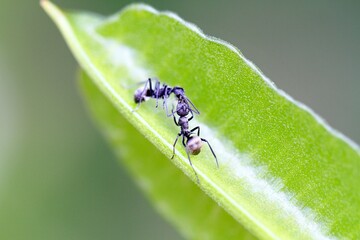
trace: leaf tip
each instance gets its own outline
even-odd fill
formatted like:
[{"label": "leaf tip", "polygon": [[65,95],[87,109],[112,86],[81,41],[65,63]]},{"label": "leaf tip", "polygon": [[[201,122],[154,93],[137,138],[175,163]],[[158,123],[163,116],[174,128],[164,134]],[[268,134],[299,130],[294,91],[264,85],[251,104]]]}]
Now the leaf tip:
[{"label": "leaf tip", "polygon": [[52,16],[58,14],[60,12],[61,12],[59,8],[54,4],[51,1],[47,0],[40,0],[40,6],[46,11],[48,15]]},{"label": "leaf tip", "polygon": [[40,6],[45,9],[47,8],[47,6],[50,2],[47,0],[40,0]]}]

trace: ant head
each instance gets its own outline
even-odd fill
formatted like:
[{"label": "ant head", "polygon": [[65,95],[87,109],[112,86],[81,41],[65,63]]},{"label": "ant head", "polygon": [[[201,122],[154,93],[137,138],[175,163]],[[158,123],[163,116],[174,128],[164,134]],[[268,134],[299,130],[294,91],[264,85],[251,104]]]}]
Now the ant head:
[{"label": "ant head", "polygon": [[145,92],[143,87],[141,87],[137,89],[134,94],[134,99],[135,103],[140,103],[148,100],[150,98],[146,96],[146,94],[148,90],[149,89],[145,89]]},{"label": "ant head", "polygon": [[180,87],[175,86],[172,90],[172,91],[176,96],[178,99],[179,97],[184,95],[184,89]]},{"label": "ant head", "polygon": [[189,152],[189,153],[193,155],[197,155],[199,154],[201,150],[202,144],[201,138],[198,136],[194,136],[189,138],[186,144],[186,148]]}]

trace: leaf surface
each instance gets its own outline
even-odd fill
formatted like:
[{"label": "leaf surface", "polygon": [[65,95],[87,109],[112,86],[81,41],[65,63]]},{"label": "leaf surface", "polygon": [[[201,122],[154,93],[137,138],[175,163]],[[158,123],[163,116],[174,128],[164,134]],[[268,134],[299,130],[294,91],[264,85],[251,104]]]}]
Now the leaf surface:
[{"label": "leaf surface", "polygon": [[80,81],[83,92],[91,112],[105,135],[112,145],[119,157],[135,178],[144,192],[148,195],[155,205],[158,210],[177,226],[181,233],[188,238],[195,239],[256,239],[246,230],[202,191],[195,184],[170,162],[168,158],[154,147],[150,142],[145,140],[142,134],[133,127],[118,111],[112,104],[99,90],[85,73],[82,73]]}]

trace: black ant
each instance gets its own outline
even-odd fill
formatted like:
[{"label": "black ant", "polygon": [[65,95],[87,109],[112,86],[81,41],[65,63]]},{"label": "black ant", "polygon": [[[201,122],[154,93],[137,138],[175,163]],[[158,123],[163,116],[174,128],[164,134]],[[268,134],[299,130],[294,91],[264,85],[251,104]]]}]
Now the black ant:
[{"label": "black ant", "polygon": [[173,87],[171,87],[165,84],[165,83],[161,86],[160,87],[160,83],[156,78],[155,81],[155,85],[153,89],[152,84],[152,80],[150,77],[146,82],[144,87],[143,88],[141,87],[136,90],[134,96],[134,100],[138,105],[137,109],[138,108],[142,102],[146,101],[149,99],[147,98],[152,98],[156,99],[156,107],[158,107],[158,101],[161,97],[163,100],[163,107],[166,108],[166,112],[167,116],[171,116],[173,114],[168,114],[167,106],[166,102],[172,93],[176,96],[177,100],[181,98],[185,101],[189,103],[188,109],[189,109],[192,115],[194,114],[192,113],[200,114],[200,113],[191,101],[185,96],[185,92],[183,88],[177,86]]},{"label": "black ant", "polygon": [[[156,98],[156,107],[158,107],[158,101],[161,97],[163,100],[163,105],[166,109],[166,113],[168,117],[173,116],[175,124],[181,128],[181,130],[178,134],[175,141],[173,145],[173,154],[171,158],[172,160],[175,155],[175,147],[179,137],[182,136],[182,143],[186,150],[189,162],[196,176],[198,183],[199,181],[198,176],[192,164],[189,154],[193,155],[197,155],[201,152],[202,142],[206,142],[208,145],[216,161],[217,167],[219,167],[218,163],[217,158],[211,146],[207,140],[203,138],[200,138],[200,127],[198,126],[189,131],[189,121],[193,119],[194,114],[200,114],[200,113],[191,101],[186,97],[185,92],[183,88],[177,86],[171,87],[164,83],[161,87],[159,81],[155,78],[155,86],[156,87],[152,88],[152,80],[150,77],[146,82],[144,87],[136,90],[134,96],[134,101],[140,106],[141,102],[145,101],[149,98]],[[176,108],[176,111],[172,111],[169,115],[166,102],[172,93],[175,95],[178,101]],[[180,117],[177,122],[175,113]],[[188,114],[192,114],[190,118],[187,118]],[[194,137],[195,131],[197,131],[197,135]]]},{"label": "black ant", "polygon": [[[190,164],[196,176],[198,183],[199,181],[198,176],[192,164],[189,154],[193,155],[197,155],[201,152],[202,142],[206,142],[208,145],[216,161],[217,167],[219,167],[218,163],[217,158],[209,142],[205,139],[200,137],[200,127],[198,126],[189,131],[189,121],[193,118],[193,114],[189,119],[187,116],[191,111],[187,101],[180,97],[178,101],[176,112],[172,112],[175,124],[181,128],[181,130],[178,134],[173,145],[173,154],[171,158],[172,160],[175,155],[175,147],[179,137],[182,136],[182,143],[186,151],[188,158]],[[175,113],[181,117],[176,121]],[[198,132],[196,136],[193,135],[196,130]]]}]

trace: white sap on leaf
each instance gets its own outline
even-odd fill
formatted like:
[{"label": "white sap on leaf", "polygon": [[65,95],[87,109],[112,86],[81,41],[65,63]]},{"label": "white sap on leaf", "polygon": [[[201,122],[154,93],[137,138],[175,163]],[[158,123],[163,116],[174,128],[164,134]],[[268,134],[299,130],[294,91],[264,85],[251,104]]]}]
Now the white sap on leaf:
[{"label": "white sap on leaf", "polygon": [[97,33],[96,30],[98,23],[93,25],[86,25],[86,30],[89,35],[94,40],[100,44],[102,50],[103,50],[107,53],[106,60],[110,62],[109,67],[116,68],[121,68],[125,70],[129,76],[127,76],[131,79],[138,79],[139,81],[143,81],[150,77],[150,72],[139,62],[140,57],[135,50],[117,41],[112,39],[106,38]]},{"label": "white sap on leaf", "polygon": [[[320,219],[311,209],[304,207],[296,201],[293,193],[283,191],[284,185],[281,179],[273,177],[269,177],[270,175],[265,166],[254,166],[254,161],[249,155],[241,153],[227,140],[220,139],[214,134],[214,130],[210,129],[205,125],[201,125],[202,136],[206,137],[212,145],[219,159],[220,171],[222,171],[231,178],[231,184],[243,186],[252,195],[251,204],[255,204],[261,206],[266,203],[265,209],[271,208],[276,215],[276,219],[286,221],[286,225],[296,225],[301,233],[308,233],[315,239],[334,239],[328,235],[328,229],[318,220]],[[233,200],[232,202],[246,215],[272,236],[276,239],[276,235],[256,218],[242,206],[239,206],[237,198],[244,198],[233,192],[225,191],[226,187],[222,187],[222,182],[218,183],[213,183],[217,188],[221,189],[222,194]],[[207,176],[199,170],[197,170],[202,177],[211,178],[211,176]],[[211,164],[210,160],[205,164]],[[229,184],[228,182],[223,184]]]}]

